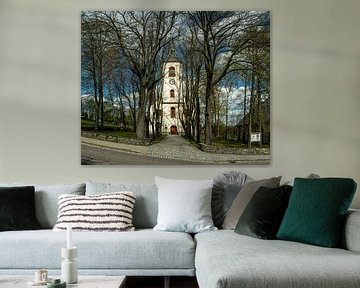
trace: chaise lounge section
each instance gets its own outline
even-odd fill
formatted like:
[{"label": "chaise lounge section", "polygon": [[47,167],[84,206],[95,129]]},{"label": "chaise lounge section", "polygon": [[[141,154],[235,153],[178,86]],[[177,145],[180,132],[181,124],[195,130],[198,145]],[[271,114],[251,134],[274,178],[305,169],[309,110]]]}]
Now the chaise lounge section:
[{"label": "chaise lounge section", "polygon": [[237,234],[230,230],[225,230],[199,234],[195,235],[196,249],[195,263],[197,280],[200,288],[252,288],[275,287],[280,288],[325,287],[329,288],[348,287],[359,287],[360,281],[359,265],[360,261],[360,211],[349,211],[344,231],[344,248],[328,248],[288,241],[276,240],[265,240]]}]

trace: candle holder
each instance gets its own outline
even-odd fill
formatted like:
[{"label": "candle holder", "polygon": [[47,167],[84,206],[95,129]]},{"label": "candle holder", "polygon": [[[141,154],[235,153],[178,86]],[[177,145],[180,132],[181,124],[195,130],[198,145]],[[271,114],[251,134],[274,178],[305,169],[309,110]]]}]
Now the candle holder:
[{"label": "candle holder", "polygon": [[77,283],[78,279],[77,262],[76,264],[75,258],[78,254],[78,250],[77,247],[72,247],[70,248],[61,248],[61,256],[66,259],[64,259],[61,264],[61,276],[62,280],[69,284]]}]

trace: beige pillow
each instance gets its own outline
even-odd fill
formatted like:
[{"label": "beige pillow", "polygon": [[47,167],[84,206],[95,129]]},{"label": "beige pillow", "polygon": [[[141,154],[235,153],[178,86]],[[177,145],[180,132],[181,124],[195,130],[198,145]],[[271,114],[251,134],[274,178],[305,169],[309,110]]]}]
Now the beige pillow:
[{"label": "beige pillow", "polygon": [[225,229],[230,230],[234,230],[239,219],[245,208],[252,197],[257,190],[262,186],[270,188],[274,188],[278,187],[282,176],[272,178],[254,181],[249,182],[242,186],[242,187],[236,198],[234,200],[227,215],[226,216],[222,226],[224,230]]}]

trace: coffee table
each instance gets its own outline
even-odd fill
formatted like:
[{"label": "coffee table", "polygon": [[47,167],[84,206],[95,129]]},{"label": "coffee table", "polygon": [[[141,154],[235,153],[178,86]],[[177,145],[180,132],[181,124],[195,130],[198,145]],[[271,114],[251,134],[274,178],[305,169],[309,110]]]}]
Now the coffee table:
[{"label": "coffee table", "polygon": [[[125,288],[126,276],[92,276],[82,275],[78,277],[78,283],[74,284],[67,284],[66,288]],[[20,276],[16,275],[8,276],[4,276],[0,275],[0,288],[25,288],[29,287],[28,284],[29,281],[33,281],[33,276]],[[33,286],[40,288],[44,288],[47,286]],[[51,277],[51,274],[50,277],[52,279],[58,277]]]}]

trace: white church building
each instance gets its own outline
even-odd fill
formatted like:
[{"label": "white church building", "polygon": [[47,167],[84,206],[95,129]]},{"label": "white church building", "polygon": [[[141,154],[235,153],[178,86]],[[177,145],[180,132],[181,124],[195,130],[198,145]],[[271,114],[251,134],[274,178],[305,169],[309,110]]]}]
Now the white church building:
[{"label": "white church building", "polygon": [[173,135],[182,134],[184,131],[180,120],[180,116],[183,112],[182,91],[181,63],[175,56],[174,50],[171,51],[169,59],[164,63],[163,71],[164,75],[162,85],[163,85],[162,94],[163,92],[162,99],[161,107],[162,113],[162,134]]}]

